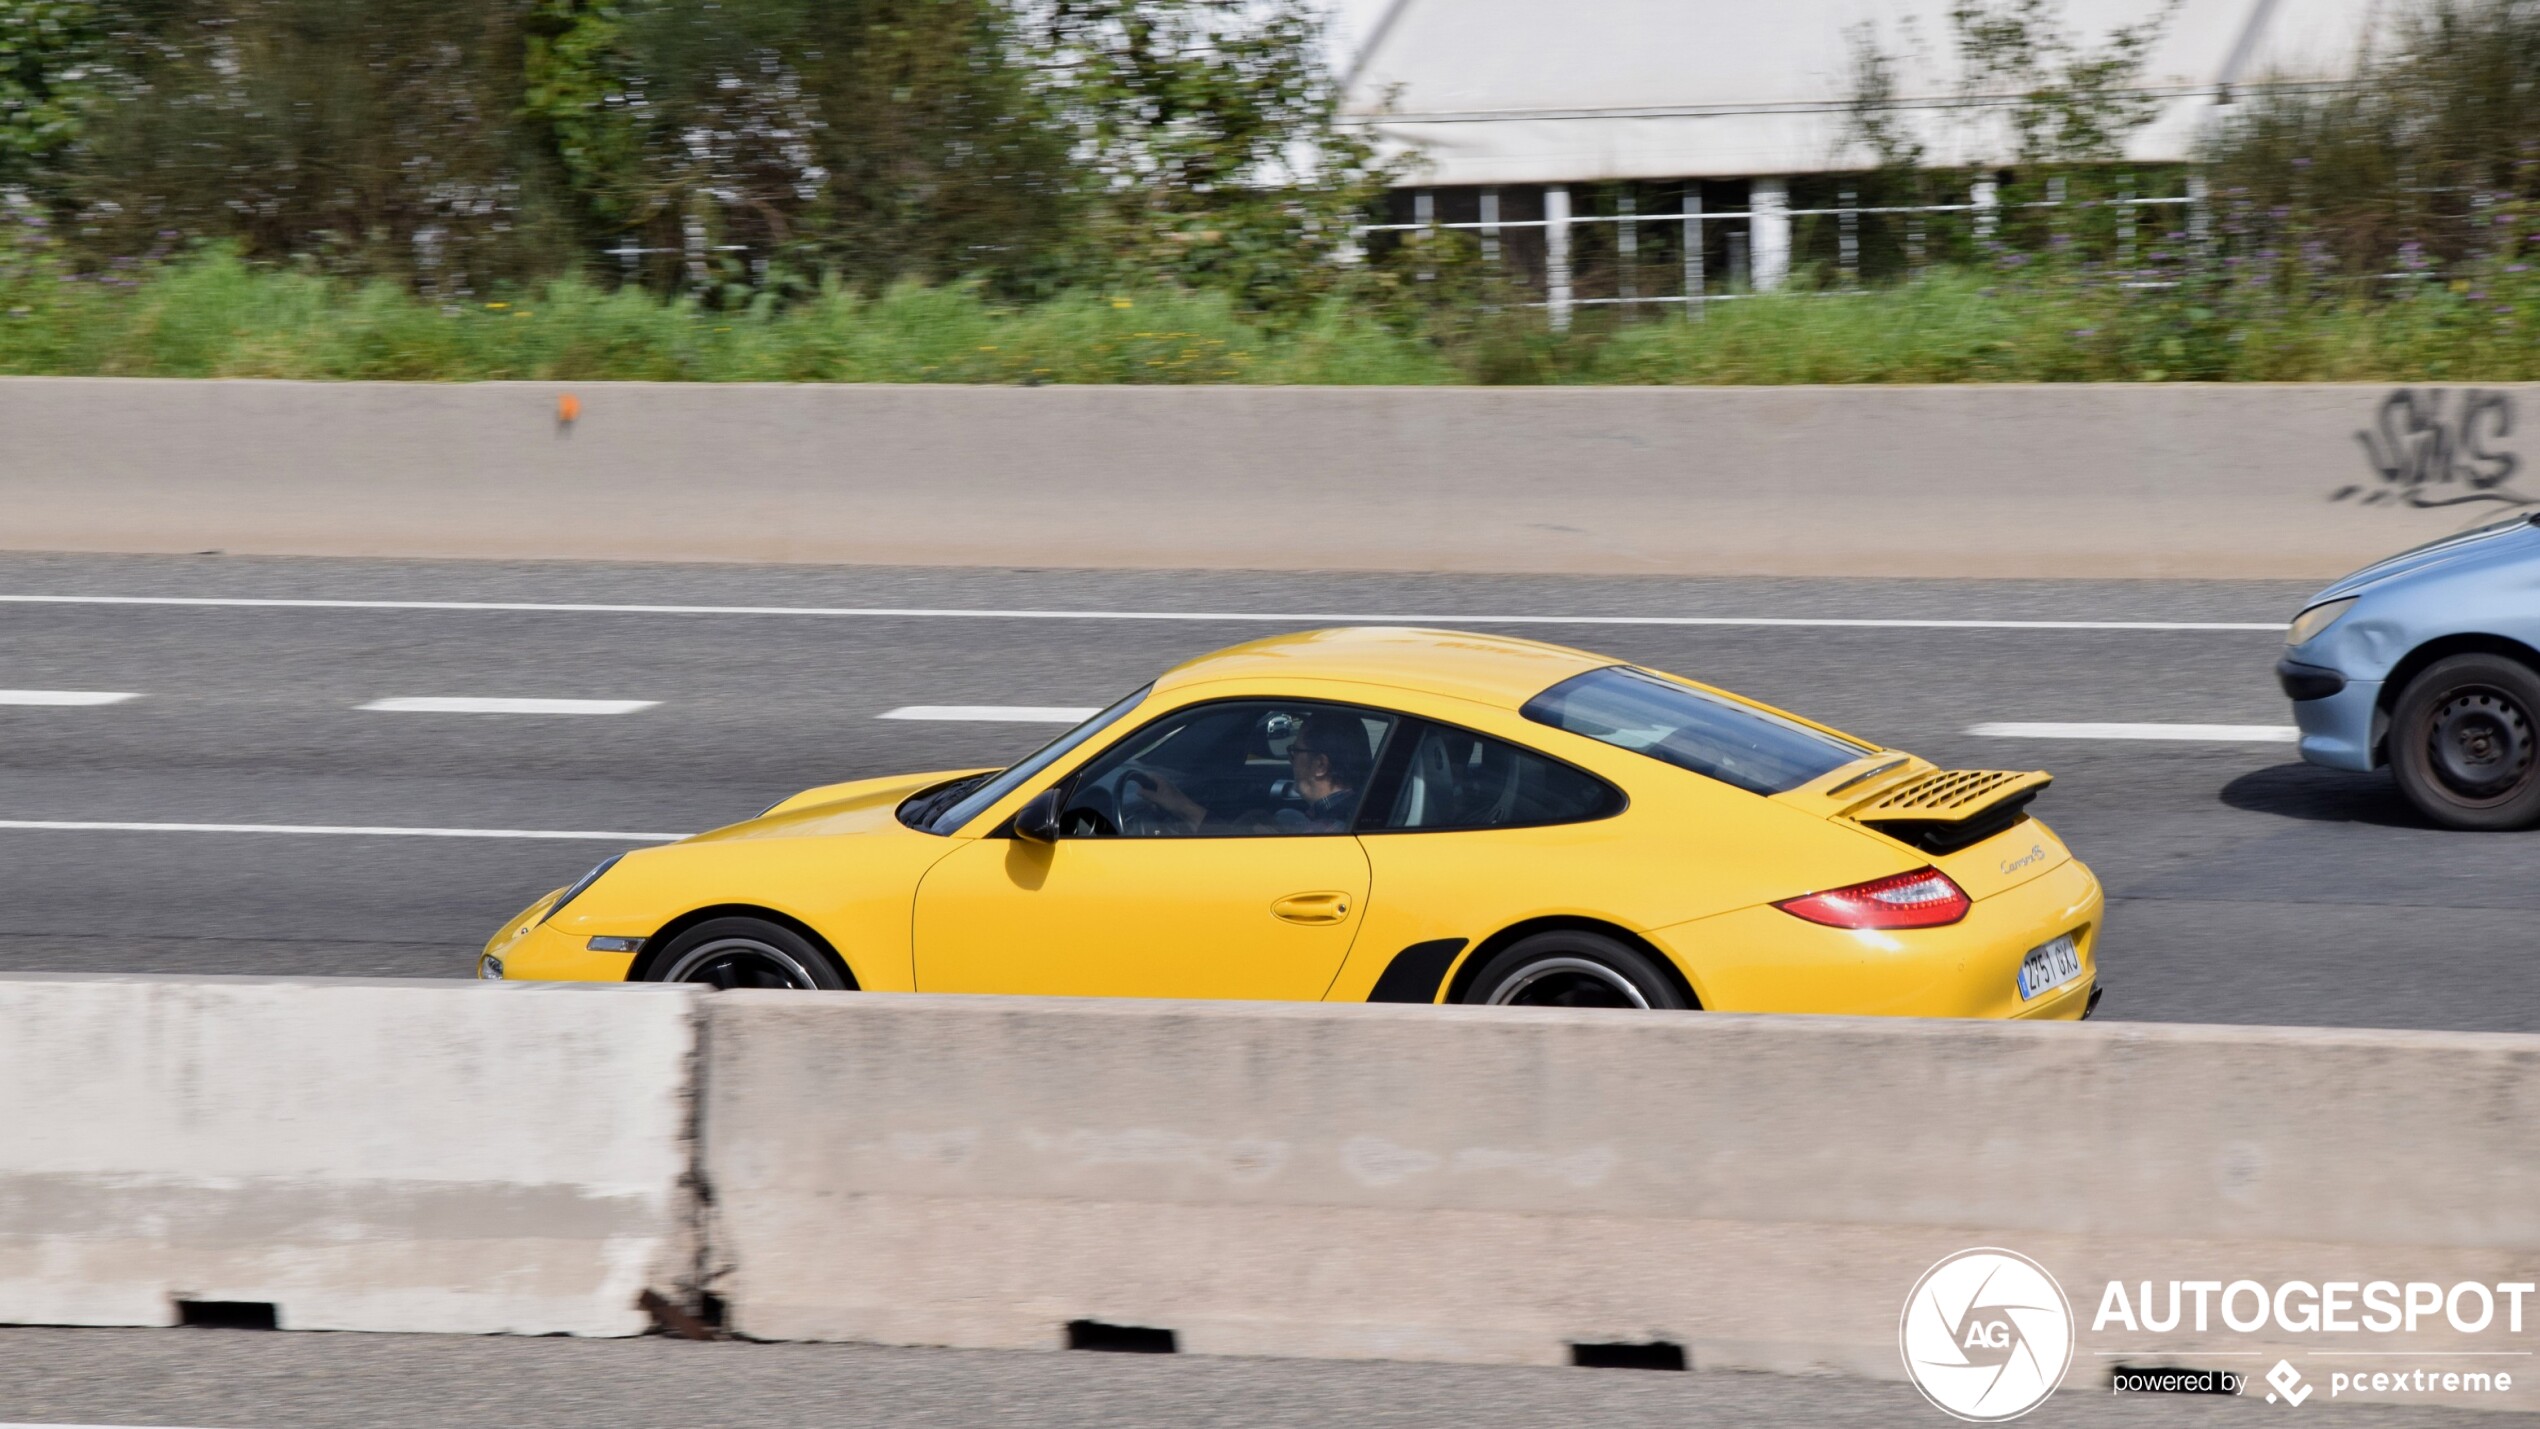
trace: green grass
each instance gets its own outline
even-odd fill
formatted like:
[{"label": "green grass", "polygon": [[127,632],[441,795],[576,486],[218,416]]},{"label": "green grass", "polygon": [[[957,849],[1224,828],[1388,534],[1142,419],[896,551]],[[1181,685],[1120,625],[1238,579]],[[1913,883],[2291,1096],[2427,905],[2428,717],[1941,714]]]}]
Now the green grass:
[{"label": "green grass", "polygon": [[1461,383],[1750,384],[2154,380],[2502,381],[2540,379],[2540,276],[2505,269],[2372,302],[2287,298],[2269,288],[2133,291],[2071,275],[1938,274],[1906,286],[1853,294],[1795,294],[1712,305],[1699,322],[1672,315],[1619,322],[1608,310],[1585,314],[1576,332],[1555,336],[1524,310],[1389,313],[1373,302],[1337,302],[1283,325],[1246,316],[1215,296],[1166,290],[1073,294],[1028,307],[996,304],[969,287],[900,287],[872,299],[835,289],[789,305],[730,311],[568,280],[490,300],[437,304],[397,288],[260,269],[217,252],[127,276],[67,278],[36,259],[0,260],[0,373],[343,380],[605,380],[1044,383]]}]

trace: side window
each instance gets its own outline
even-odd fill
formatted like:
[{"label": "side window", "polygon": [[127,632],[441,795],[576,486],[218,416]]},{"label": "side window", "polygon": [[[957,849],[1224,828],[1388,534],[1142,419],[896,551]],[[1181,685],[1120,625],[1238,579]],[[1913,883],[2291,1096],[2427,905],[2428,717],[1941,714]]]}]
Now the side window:
[{"label": "side window", "polygon": [[1361,827],[1366,831],[1431,831],[1526,827],[1588,821],[1619,813],[1626,803],[1620,791],[1581,770],[1511,744],[1444,725],[1420,725],[1386,813]]},{"label": "side window", "polygon": [[1063,837],[1221,837],[1348,834],[1398,718],[1378,711],[1316,702],[1241,699],[1187,707],[1142,726],[1086,765],[1070,782],[1060,820]]}]

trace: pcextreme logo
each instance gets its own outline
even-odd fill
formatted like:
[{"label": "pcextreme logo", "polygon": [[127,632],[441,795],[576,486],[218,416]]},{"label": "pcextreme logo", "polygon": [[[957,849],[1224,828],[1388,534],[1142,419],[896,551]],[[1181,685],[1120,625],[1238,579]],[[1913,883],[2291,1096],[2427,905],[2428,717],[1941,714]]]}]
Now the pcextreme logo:
[{"label": "pcextreme logo", "polygon": [[1910,1379],[1934,1406],[1961,1420],[1990,1423],[2020,1418],[2051,1395],[2073,1360],[2076,1343],[2074,1314],[2059,1284],[2040,1264],[2014,1252],[1993,1247],[1959,1251],[1929,1268],[1909,1292],[1900,1321],[1900,1348]]}]

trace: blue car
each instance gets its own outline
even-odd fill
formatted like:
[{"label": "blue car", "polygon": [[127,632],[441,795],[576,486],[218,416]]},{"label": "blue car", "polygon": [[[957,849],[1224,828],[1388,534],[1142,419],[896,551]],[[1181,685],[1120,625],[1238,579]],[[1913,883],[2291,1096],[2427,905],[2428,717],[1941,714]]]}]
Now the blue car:
[{"label": "blue car", "polygon": [[2292,621],[2277,676],[2294,705],[2302,757],[2313,764],[2359,772],[2388,766],[2405,796],[2433,821],[2456,829],[2514,830],[2540,821],[2540,516],[2527,514],[2410,550],[2350,575],[2314,595]]}]

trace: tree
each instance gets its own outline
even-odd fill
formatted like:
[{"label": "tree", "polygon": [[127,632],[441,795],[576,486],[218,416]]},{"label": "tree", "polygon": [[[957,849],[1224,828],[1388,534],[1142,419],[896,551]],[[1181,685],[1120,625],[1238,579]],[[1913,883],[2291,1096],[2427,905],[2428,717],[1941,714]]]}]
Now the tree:
[{"label": "tree", "polygon": [[78,139],[85,116],[105,93],[109,76],[105,19],[94,0],[0,0],[0,188],[51,194],[60,157]]},{"label": "tree", "polygon": [[1078,243],[1078,271],[1151,281],[1158,276],[1232,292],[1252,308],[1275,308],[1309,301],[1336,279],[1354,232],[1393,176],[1362,136],[1338,123],[1341,93],[1324,59],[1322,14],[1306,0],[1045,0],[1035,36],[1050,109],[1069,134],[1088,215]]},{"label": "tree", "polygon": [[[1998,155],[2022,166],[2097,163],[2121,158],[2126,140],[2158,115],[2162,100],[2144,89],[2145,71],[2154,48],[2182,0],[2162,0],[2154,12],[2136,24],[2117,27],[2096,45],[2076,38],[2065,25],[2060,0],[1959,0],[1948,14],[1954,65],[1951,116],[1963,130],[1952,147],[1979,156]],[[1869,151],[1883,168],[1911,168],[1923,163],[1927,144],[1899,112],[1897,60],[1882,48],[1875,28],[1865,24],[1851,31],[1851,91],[1847,103],[1847,140]]]}]

